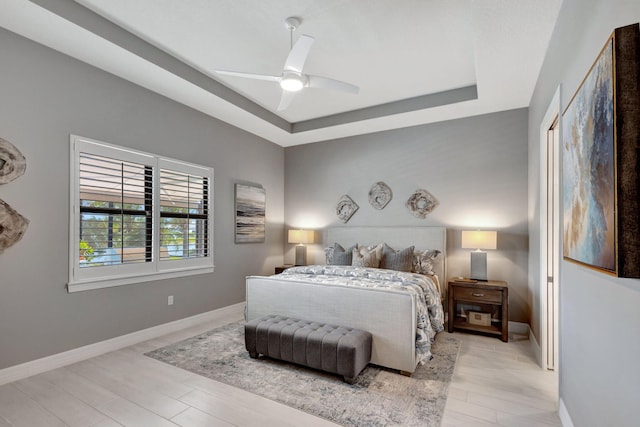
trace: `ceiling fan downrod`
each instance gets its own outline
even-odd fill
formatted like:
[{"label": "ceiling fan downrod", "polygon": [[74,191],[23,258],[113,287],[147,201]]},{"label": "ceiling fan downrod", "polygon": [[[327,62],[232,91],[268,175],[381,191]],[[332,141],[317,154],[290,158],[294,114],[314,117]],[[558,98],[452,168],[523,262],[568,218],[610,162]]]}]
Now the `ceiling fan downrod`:
[{"label": "ceiling fan downrod", "polygon": [[292,49],[293,45],[293,32],[299,27],[301,23],[301,19],[297,17],[292,17],[285,18],[285,26],[290,32],[290,49]]}]

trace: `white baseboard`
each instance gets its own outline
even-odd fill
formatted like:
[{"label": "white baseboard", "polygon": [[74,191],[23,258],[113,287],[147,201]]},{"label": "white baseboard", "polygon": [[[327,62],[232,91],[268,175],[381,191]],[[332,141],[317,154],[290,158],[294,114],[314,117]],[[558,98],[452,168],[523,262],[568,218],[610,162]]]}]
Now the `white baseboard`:
[{"label": "white baseboard", "polygon": [[526,323],[510,321],[508,323],[509,332],[512,333],[523,334],[528,335],[530,330],[529,325]]},{"label": "white baseboard", "polygon": [[541,350],[539,345],[531,329],[529,324],[520,322],[515,322],[509,321],[509,329],[510,333],[514,333],[528,335],[531,350],[537,362],[538,366],[542,367]]},{"label": "white baseboard", "polygon": [[18,380],[94,357],[170,333],[203,323],[215,320],[219,317],[243,313],[245,302],[236,304],[163,324],[110,339],[49,356],[0,370],[0,386]]},{"label": "white baseboard", "polygon": [[535,337],[535,336],[531,330],[529,332],[529,340],[531,348],[531,350],[535,356],[536,362],[541,368],[545,368],[543,366],[542,355],[542,351],[540,346]]},{"label": "white baseboard", "polygon": [[558,414],[563,427],[574,427],[574,425],[569,414],[567,409],[564,403],[562,398],[560,398],[559,401],[559,409]]}]

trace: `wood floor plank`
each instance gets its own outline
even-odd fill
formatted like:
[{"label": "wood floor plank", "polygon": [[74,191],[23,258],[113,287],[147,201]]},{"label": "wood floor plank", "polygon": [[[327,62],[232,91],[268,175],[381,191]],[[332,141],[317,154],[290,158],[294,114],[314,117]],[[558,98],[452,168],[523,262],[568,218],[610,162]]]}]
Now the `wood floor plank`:
[{"label": "wood floor plank", "polygon": [[123,426],[128,427],[153,426],[154,427],[175,427],[175,424],[160,416],[129,401],[124,399],[117,399],[100,406],[98,409]]},{"label": "wood floor plank", "polygon": [[119,397],[107,389],[73,372],[67,367],[50,371],[40,374],[43,378],[84,402],[91,406],[95,407],[116,399]]},{"label": "wood floor plank", "polygon": [[457,413],[462,414],[484,421],[491,423],[497,423],[497,411],[494,409],[451,398],[448,398],[446,405],[446,409]]},{"label": "wood floor plank", "polygon": [[280,403],[223,383],[200,376],[196,376],[188,384],[220,400],[232,400],[238,405],[254,412],[267,414],[278,419],[289,420],[295,420],[302,425],[309,427],[334,427],[338,425],[331,422],[303,412]]},{"label": "wood floor plank", "polygon": [[34,401],[57,417],[71,427],[80,427],[91,426],[105,420],[105,415],[58,387],[48,381],[41,376],[34,376],[14,383],[17,388],[28,396]]},{"label": "wood floor plank", "polygon": [[234,427],[235,425],[210,415],[204,412],[194,408],[190,408],[185,411],[172,418],[171,421],[182,427]]},{"label": "wood floor plank", "polygon": [[498,421],[499,425],[506,427],[551,427],[549,426],[561,427],[562,425],[556,413],[555,415],[556,420],[553,422],[544,422],[539,420],[533,419],[527,416],[521,416],[510,414],[498,412]]},{"label": "wood floor plank", "polygon": [[[292,427],[300,425],[299,420],[292,422],[286,419],[281,418],[269,412],[256,411],[231,400],[224,400],[200,390],[197,390],[181,398],[181,401],[206,413],[215,417],[237,425],[251,427],[256,427],[268,425],[278,425],[284,427]],[[301,416],[305,415],[302,412]]]},{"label": "wood floor plank", "polygon": [[162,376],[168,380],[173,381],[186,381],[197,375],[182,369],[176,369],[171,365],[153,358],[144,355],[144,352],[138,352],[134,351],[130,348],[125,348],[118,352],[119,356],[129,359],[129,362],[144,369],[149,369],[149,371]]},{"label": "wood floor plank", "polygon": [[121,424],[110,418],[106,418],[106,419],[95,425],[91,426],[92,427],[122,427],[122,424]]},{"label": "wood floor plank", "polygon": [[[148,358],[142,355],[130,356],[119,351],[106,354],[93,359],[94,362],[104,368],[113,372],[115,378],[121,381],[128,381],[133,378],[139,388],[150,389],[175,399],[188,393],[194,389],[183,384],[183,383],[190,375],[177,375],[175,369],[170,370],[174,373],[172,375],[166,374],[169,370],[158,367]],[[163,364],[167,367],[171,366]]]},{"label": "wood floor plank", "polygon": [[499,425],[496,423],[492,423],[485,421],[463,414],[457,412],[453,410],[445,411],[442,422],[441,427],[495,427]]},{"label": "wood floor plank", "polygon": [[[506,387],[502,384],[497,385],[488,384],[482,380],[475,378],[469,378],[469,376],[460,376],[452,387],[457,390],[463,390],[469,393],[489,394],[494,397],[518,404],[526,405],[535,408],[548,411],[557,411],[557,400],[542,393],[535,396],[530,396],[519,390],[523,389],[515,384],[510,387]],[[505,388],[511,388],[511,390],[505,390]]]},{"label": "wood floor plank", "polygon": [[469,393],[467,401],[472,404],[488,408],[495,409],[497,413],[507,414],[539,422],[553,425],[559,422],[559,418],[555,411],[536,408],[531,406],[502,399],[496,397],[483,394],[473,393]]},{"label": "wood floor plank", "polygon": [[[544,396],[555,401],[557,398],[557,391],[543,383],[539,383],[540,379],[535,377],[543,372],[537,374],[532,372],[525,376],[506,367],[500,370],[492,369],[482,369],[465,367],[459,366],[456,370],[456,374],[454,380],[461,378],[469,382],[475,382],[490,387],[508,392],[519,393],[527,396],[536,397]],[[545,379],[545,381],[556,381],[552,379]]]},{"label": "wood floor plank", "polygon": [[468,390],[462,388],[457,385],[451,385],[448,390],[447,398],[454,398],[459,400],[466,401],[467,400]]},{"label": "wood floor plank", "polygon": [[62,421],[46,410],[22,392],[12,383],[0,387],[0,417],[5,420],[13,427],[64,427],[65,425]]},{"label": "wood floor plank", "polygon": [[[200,390],[196,390],[180,398],[181,401],[210,415],[235,425],[250,427],[264,425],[269,425],[266,420],[259,420],[258,413],[248,409],[240,404],[222,399]],[[288,426],[291,424],[284,424]]]},{"label": "wood floor plank", "polygon": [[177,400],[148,388],[142,388],[136,381],[136,375],[135,371],[122,378],[122,373],[116,373],[115,370],[111,370],[89,360],[75,364],[68,368],[77,373],[107,389],[113,393],[126,399],[156,414],[168,419],[187,409],[186,405]]}]

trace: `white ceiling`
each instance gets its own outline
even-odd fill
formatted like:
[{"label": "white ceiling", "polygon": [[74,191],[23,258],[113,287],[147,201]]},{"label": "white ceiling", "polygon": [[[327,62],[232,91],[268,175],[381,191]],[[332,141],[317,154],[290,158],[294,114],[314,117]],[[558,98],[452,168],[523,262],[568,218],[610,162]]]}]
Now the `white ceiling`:
[{"label": "white ceiling", "polygon": [[[278,144],[289,146],[528,106],[562,0],[173,0],[3,0],[0,4],[0,26],[93,65]],[[293,35],[307,34],[316,38],[303,71],[348,82],[361,87],[358,95],[315,89],[302,89],[285,111],[276,111],[282,92],[277,83],[217,75],[215,68],[279,76],[290,47],[290,35],[283,22],[289,16],[298,16],[303,22]]]}]

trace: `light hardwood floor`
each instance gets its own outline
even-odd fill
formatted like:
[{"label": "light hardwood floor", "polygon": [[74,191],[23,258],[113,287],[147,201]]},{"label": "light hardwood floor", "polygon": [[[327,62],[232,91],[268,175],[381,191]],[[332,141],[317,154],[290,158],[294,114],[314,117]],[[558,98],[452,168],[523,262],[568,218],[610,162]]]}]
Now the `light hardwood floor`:
[{"label": "light hardwood floor", "polygon": [[[65,367],[47,372],[0,387],[0,427],[11,426],[39,427],[44,426],[91,426],[102,427],[121,426],[149,427],[177,426],[336,426],[329,422],[230,386],[182,370],[147,357],[143,353],[242,318],[242,313],[221,316],[213,321]],[[450,390],[442,426],[536,426],[561,425],[557,415],[557,380],[554,374],[540,370],[529,353],[529,342],[515,335],[508,344],[493,338],[454,333],[463,343]]]},{"label": "light hardwood floor", "polygon": [[535,426],[562,426],[558,414],[558,386],[557,373],[540,369],[531,351],[528,337],[524,335],[510,334],[509,342],[505,343],[495,338],[456,332],[453,336],[463,342],[449,391],[442,426],[446,427],[457,426],[471,427],[492,426],[526,427]]}]

